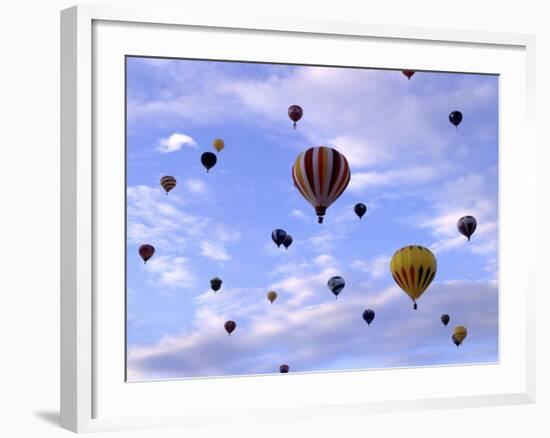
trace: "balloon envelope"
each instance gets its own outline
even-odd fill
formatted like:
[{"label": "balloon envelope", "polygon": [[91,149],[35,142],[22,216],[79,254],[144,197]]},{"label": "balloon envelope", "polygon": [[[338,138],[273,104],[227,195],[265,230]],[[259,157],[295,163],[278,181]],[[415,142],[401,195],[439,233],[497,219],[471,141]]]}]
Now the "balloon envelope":
[{"label": "balloon envelope", "polygon": [[287,234],[283,242],[281,243],[285,246],[286,250],[292,244],[293,240],[292,236],[288,234]]},{"label": "balloon envelope", "polygon": [[425,291],[434,279],[437,268],[437,263],[435,257],[431,251],[424,247],[417,245],[408,245],[396,251],[393,256],[390,263],[390,269],[394,280],[398,285],[413,301],[416,310],[416,301]]},{"label": "balloon envelope", "polygon": [[213,141],[213,146],[216,150],[217,152],[221,152],[224,148],[224,144],[225,146],[223,139],[217,138]]},{"label": "balloon envelope", "polygon": [[457,222],[457,228],[460,233],[467,237],[468,241],[470,241],[470,239],[476,229],[477,225],[477,221],[476,221],[475,217],[469,215],[460,218]]},{"label": "balloon envelope", "polygon": [[213,167],[214,167],[217,161],[217,158],[215,154],[211,152],[206,152],[201,155],[201,161],[202,165],[206,168],[207,172]]},{"label": "balloon envelope", "polygon": [[225,322],[224,327],[228,334],[230,335],[236,328],[236,324],[234,321],[230,320],[229,320]]},{"label": "balloon envelope", "polygon": [[223,283],[221,279],[217,277],[215,277],[210,280],[210,284],[213,291],[216,292],[221,288],[222,284]]},{"label": "balloon envelope", "polygon": [[144,244],[139,247],[138,253],[144,261],[145,264],[155,253],[155,249],[152,245],[148,244]]},{"label": "balloon envelope", "polygon": [[466,327],[462,326],[456,326],[453,330],[453,335],[459,342],[459,346],[463,342],[467,335],[467,331]]},{"label": "balloon envelope", "polygon": [[289,371],[289,366],[285,364],[284,364],[280,366],[280,373],[288,373]]},{"label": "balloon envelope", "polygon": [[269,291],[267,294],[267,296],[268,300],[272,303],[276,300],[277,296],[277,293],[274,291]]},{"label": "balloon envelope", "polygon": [[354,208],[354,211],[359,218],[363,218],[361,217],[366,213],[367,209],[366,205],[362,203],[357,203]]},{"label": "balloon envelope", "polygon": [[415,73],[415,71],[411,70],[404,70],[402,71],[403,75],[405,75],[410,81],[410,79]]},{"label": "balloon envelope", "polygon": [[461,112],[459,111],[454,111],[449,114],[449,119],[450,123],[454,125],[456,128],[462,122],[463,116]]},{"label": "balloon envelope", "polygon": [[450,316],[447,314],[442,314],[440,320],[441,318],[441,322],[446,326],[447,326],[450,320]]},{"label": "balloon envelope", "polygon": [[327,284],[329,288],[335,296],[336,298],[343,289],[345,286],[345,282],[343,278],[339,276],[334,276],[329,279]]},{"label": "balloon envelope", "polygon": [[288,109],[288,114],[289,118],[293,121],[293,125],[295,129],[296,127],[296,122],[302,118],[303,114],[303,110],[300,106],[296,105],[291,105]]},{"label": "balloon envelope", "polygon": [[287,235],[285,231],[281,229],[275,229],[272,233],[272,239],[279,248],[282,243],[283,245],[284,240],[286,239]]},{"label": "balloon envelope", "polygon": [[375,316],[375,312],[374,311],[370,309],[366,309],[363,313],[363,318],[367,323],[370,327],[370,323],[374,320]]},{"label": "balloon envelope", "polygon": [[172,176],[164,176],[160,179],[160,183],[164,190],[165,190],[166,194],[176,186],[176,179]]},{"label": "balloon envelope", "polygon": [[344,156],[336,150],[329,147],[320,146],[310,148],[298,155],[292,169],[292,175],[295,186],[301,194],[315,209],[318,218],[318,222],[322,223],[326,210],[344,191],[349,183],[351,174],[347,160]]}]

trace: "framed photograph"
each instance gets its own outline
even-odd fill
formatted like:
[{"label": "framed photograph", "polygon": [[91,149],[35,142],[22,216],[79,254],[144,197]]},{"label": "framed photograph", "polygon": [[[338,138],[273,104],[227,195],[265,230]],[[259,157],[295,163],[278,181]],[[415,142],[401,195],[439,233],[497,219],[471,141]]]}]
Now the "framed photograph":
[{"label": "framed photograph", "polygon": [[534,38],[527,35],[302,21],[246,20],[231,22],[179,12],[140,11],[78,6],[61,13],[62,135],[62,353],[61,426],[77,432],[132,428],[199,425],[318,416],[534,403],[534,317],[535,271],[527,257],[536,245],[535,145],[532,137]]}]

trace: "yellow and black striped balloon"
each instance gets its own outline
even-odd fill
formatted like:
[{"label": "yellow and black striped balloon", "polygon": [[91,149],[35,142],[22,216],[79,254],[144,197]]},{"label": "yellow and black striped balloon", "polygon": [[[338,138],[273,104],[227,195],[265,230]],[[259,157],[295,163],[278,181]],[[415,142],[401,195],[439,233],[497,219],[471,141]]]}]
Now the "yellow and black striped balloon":
[{"label": "yellow and black striped balloon", "polygon": [[160,181],[160,183],[163,188],[166,192],[166,194],[176,186],[176,179],[172,176],[163,176]]},{"label": "yellow and black striped balloon", "polygon": [[417,245],[408,245],[396,251],[393,256],[390,263],[390,270],[395,281],[399,286],[413,301],[415,310],[417,307],[416,301],[422,295],[434,279],[437,268],[437,263],[435,257],[431,251],[424,247]]}]

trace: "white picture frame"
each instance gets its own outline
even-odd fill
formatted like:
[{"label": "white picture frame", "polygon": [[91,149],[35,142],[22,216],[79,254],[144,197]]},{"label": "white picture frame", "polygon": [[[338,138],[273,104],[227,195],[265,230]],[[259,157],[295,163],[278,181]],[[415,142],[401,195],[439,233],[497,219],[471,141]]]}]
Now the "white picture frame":
[{"label": "white picture frame", "polygon": [[[381,26],[371,24],[247,19],[226,21],[215,17],[196,16],[187,11],[135,10],[80,5],[61,12],[61,172],[61,426],[76,432],[149,427],[219,424],[229,421],[267,421],[274,417],[302,418],[317,416],[528,403],[535,401],[535,319],[534,298],[537,286],[534,267],[513,253],[517,251],[534,251],[536,240],[535,158],[536,152],[532,126],[534,103],[534,37],[529,35]],[[285,382],[275,376],[262,376],[139,383],[124,383],[124,363],[120,361],[125,320],[120,306],[124,303],[122,284],[124,264],[119,264],[122,247],[109,248],[112,258],[103,257],[110,240],[118,241],[124,233],[124,222],[118,214],[124,209],[124,191],[110,190],[124,175],[122,125],[120,100],[124,94],[120,74],[124,54],[276,61],[303,63],[303,51],[288,51],[289,40],[308,46],[308,63],[348,65],[362,65],[358,59],[352,64],[346,47],[356,45],[374,54],[369,66],[375,67],[495,73],[501,75],[500,188],[500,359],[499,364],[291,375]],[[231,410],[209,398],[208,405],[196,394],[213,395],[238,391]],[[166,42],[179,38],[179,43],[193,36],[191,53]],[[210,40],[222,41],[230,37],[243,44],[237,45],[213,48]],[[440,385],[451,377],[458,381],[453,387]],[[368,384],[369,394],[353,390]],[[295,391],[291,402],[285,396],[292,387]],[[382,390],[386,382],[395,382],[389,390]],[[188,400],[180,399],[183,384]],[[522,230],[521,237],[514,229],[520,223]],[[511,315],[515,308],[517,312],[512,328]],[[387,48],[387,55],[382,56],[380,46]],[[266,55],[266,43],[274,50]],[[505,267],[514,265],[513,273]]]}]

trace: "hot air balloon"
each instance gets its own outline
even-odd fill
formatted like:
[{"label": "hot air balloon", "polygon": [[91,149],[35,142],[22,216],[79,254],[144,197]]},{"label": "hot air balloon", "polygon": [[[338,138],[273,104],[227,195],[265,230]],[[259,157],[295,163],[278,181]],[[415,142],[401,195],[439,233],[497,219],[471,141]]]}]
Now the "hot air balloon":
[{"label": "hot air balloon", "polygon": [[457,222],[457,228],[459,232],[468,238],[468,241],[470,241],[470,238],[476,229],[477,225],[477,222],[474,216],[465,216],[460,218]]},{"label": "hot air balloon", "polygon": [[367,323],[369,327],[370,325],[370,323],[374,320],[375,316],[375,312],[374,311],[370,309],[366,309],[363,313],[363,318]]},{"label": "hot air balloon", "polygon": [[230,320],[229,320],[224,323],[224,327],[228,334],[229,335],[235,330],[237,325],[236,324],[234,321]]},{"label": "hot air balloon", "polygon": [[160,179],[160,183],[164,190],[165,190],[166,194],[176,186],[176,179],[172,176],[164,176]]},{"label": "hot air balloon", "polygon": [[224,148],[225,143],[224,143],[223,139],[217,138],[213,141],[213,146],[219,154]]},{"label": "hot air balloon", "polygon": [[286,239],[287,235],[285,231],[281,229],[275,229],[272,233],[272,239],[279,248],[282,243],[283,245],[284,240]]},{"label": "hot air balloon", "polygon": [[403,70],[402,72],[410,81],[411,77],[415,74],[415,71],[411,70]]},{"label": "hot air balloon", "polygon": [[390,263],[390,270],[395,281],[402,290],[412,299],[414,304],[413,309],[417,308],[416,300],[423,294],[433,280],[435,276],[437,268],[437,263],[435,257],[431,251],[424,247],[417,245],[408,245],[396,251],[393,256]]},{"label": "hot air balloon", "polygon": [[217,277],[215,277],[210,280],[211,289],[215,292],[216,292],[221,288],[222,284],[223,283],[221,279]]},{"label": "hot air balloon", "polygon": [[451,337],[451,338],[453,342],[457,347],[458,348],[461,343],[461,341],[453,334]]},{"label": "hot air balloon", "polygon": [[270,291],[267,293],[267,297],[270,302],[273,303],[276,299],[278,295],[277,294],[275,291]]},{"label": "hot air balloon", "polygon": [[286,364],[282,364],[284,365],[281,365],[279,369],[280,369],[280,373],[288,373],[289,371],[289,366]]},{"label": "hot air balloon", "polygon": [[292,169],[292,175],[295,185],[303,196],[315,209],[318,218],[318,222],[322,223],[326,210],[345,190],[350,180],[350,169],[346,158],[336,150],[329,147],[320,146],[310,148],[298,155]]},{"label": "hot air balloon", "polygon": [[155,248],[152,245],[148,244],[144,244],[139,247],[139,255],[141,256],[145,263],[153,256],[155,252]]},{"label": "hot air balloon", "polygon": [[453,341],[457,347],[462,344],[467,335],[467,331],[466,327],[462,326],[457,326],[453,329],[453,333],[452,337]]},{"label": "hot air balloon", "polygon": [[335,299],[343,289],[345,285],[345,282],[343,278],[339,276],[334,276],[329,279],[327,284],[329,288],[335,296]]},{"label": "hot air balloon", "polygon": [[213,167],[214,167],[217,161],[217,158],[215,154],[211,152],[204,152],[201,156],[201,161],[202,165],[206,168],[207,172]]},{"label": "hot air balloon", "polygon": [[357,216],[361,219],[365,213],[366,213],[367,209],[366,205],[362,203],[357,203],[354,208],[354,210]]},{"label": "hot air balloon", "polygon": [[450,320],[450,316],[447,314],[442,314],[440,318],[442,323],[446,326],[447,326]]},{"label": "hot air balloon", "polygon": [[301,107],[297,105],[291,105],[288,109],[288,114],[289,118],[293,121],[293,126],[295,130],[296,128],[296,122],[301,119],[302,115],[303,115],[303,111]]},{"label": "hot air balloon", "polygon": [[285,238],[285,239],[282,244],[285,246],[285,249],[289,249],[287,248],[292,244],[293,240],[292,236],[288,234],[287,234]]},{"label": "hot air balloon", "polygon": [[463,116],[461,112],[459,111],[452,111],[449,115],[449,119],[450,123],[454,125],[457,128],[460,123],[462,122]]}]

